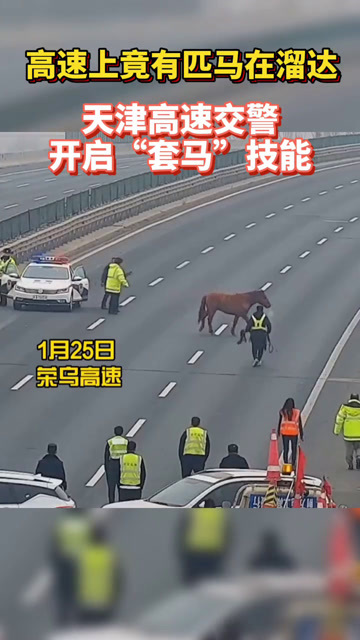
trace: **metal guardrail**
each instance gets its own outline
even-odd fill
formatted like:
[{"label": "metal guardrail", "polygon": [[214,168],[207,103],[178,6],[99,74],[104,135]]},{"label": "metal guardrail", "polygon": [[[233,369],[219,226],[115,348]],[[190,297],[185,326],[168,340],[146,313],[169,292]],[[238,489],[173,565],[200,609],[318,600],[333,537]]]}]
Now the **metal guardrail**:
[{"label": "metal guardrail", "polygon": [[[38,243],[35,248],[39,250],[45,242],[44,248],[49,249],[113,223],[136,215],[150,209],[182,199],[194,194],[250,177],[244,168],[245,152],[241,150],[217,158],[217,170],[210,176],[202,177],[195,171],[181,173],[177,176],[167,175],[155,175],[149,172],[134,176],[76,194],[71,196],[25,212],[8,219],[0,220],[0,243],[5,243],[20,238],[25,238],[17,243],[19,253],[32,243],[31,238],[35,235]],[[322,138],[311,140],[315,148],[319,149],[315,157],[321,159],[323,154],[333,156],[337,153],[341,155],[355,153],[356,148],[360,143],[360,135]]]}]

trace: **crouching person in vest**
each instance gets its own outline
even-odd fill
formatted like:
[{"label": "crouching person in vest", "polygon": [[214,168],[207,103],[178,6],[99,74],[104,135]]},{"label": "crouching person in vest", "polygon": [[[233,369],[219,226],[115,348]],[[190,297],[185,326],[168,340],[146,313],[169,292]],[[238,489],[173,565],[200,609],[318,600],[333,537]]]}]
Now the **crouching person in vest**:
[{"label": "crouching person in vest", "polygon": [[89,625],[109,623],[117,613],[119,598],[123,589],[124,576],[120,570],[117,555],[108,541],[105,532],[101,526],[97,525],[94,529],[92,539],[79,554],[75,572],[75,590],[74,609],[76,623]]},{"label": "crouching person in vest", "polygon": [[122,456],[120,463],[120,501],[140,500],[142,496],[142,492],[146,478],[146,471],[144,461],[140,455],[136,453],[136,443],[133,441],[129,441],[128,446],[127,453]]},{"label": "crouching person in vest", "polygon": [[210,453],[210,441],[207,431],[200,426],[200,419],[197,417],[193,417],[191,421],[191,426],[184,431],[180,439],[179,448],[179,457],[181,466],[182,476],[184,478],[191,475],[192,472],[196,473],[203,470]]},{"label": "crouching person in vest", "polygon": [[212,508],[215,506],[212,500],[205,500],[205,508],[195,508],[182,516],[181,525],[179,529],[179,557],[182,576],[185,583],[191,583],[204,579],[212,579],[218,577],[224,568],[230,545],[230,531],[228,514],[227,510]]},{"label": "crouching person in vest", "polygon": [[115,503],[115,491],[117,486],[118,492],[118,498],[120,501],[120,460],[123,455],[127,453],[128,441],[123,435],[123,429],[120,425],[114,428],[114,436],[107,441],[104,456],[104,464],[106,477],[108,488],[108,497],[109,503]]}]

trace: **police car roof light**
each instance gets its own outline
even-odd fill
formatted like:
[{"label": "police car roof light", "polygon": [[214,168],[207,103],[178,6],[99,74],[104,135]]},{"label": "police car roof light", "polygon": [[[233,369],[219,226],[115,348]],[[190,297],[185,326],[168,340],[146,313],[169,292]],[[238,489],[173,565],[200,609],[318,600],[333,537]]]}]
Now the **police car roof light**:
[{"label": "police car roof light", "polygon": [[67,264],[70,262],[68,258],[64,256],[52,256],[43,254],[40,254],[33,256],[31,260],[33,262],[39,263],[58,264]]}]

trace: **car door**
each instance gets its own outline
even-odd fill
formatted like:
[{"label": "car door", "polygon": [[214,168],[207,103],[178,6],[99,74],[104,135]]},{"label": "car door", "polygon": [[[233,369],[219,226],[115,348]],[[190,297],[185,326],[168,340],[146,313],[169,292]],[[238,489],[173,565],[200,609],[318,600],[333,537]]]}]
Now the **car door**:
[{"label": "car door", "polygon": [[1,281],[0,290],[3,295],[7,295],[11,290],[19,279],[20,275],[19,271],[16,265],[11,263],[6,266],[5,271],[1,273],[0,283]]},{"label": "car door", "polygon": [[13,493],[11,483],[7,482],[0,482],[0,508],[19,508],[15,501],[15,497]]},{"label": "car door", "polygon": [[72,282],[73,288],[80,294],[82,301],[87,301],[89,293],[89,279],[87,278],[85,270],[83,266],[78,266],[73,270],[72,275],[73,280]]},{"label": "car door", "polygon": [[225,502],[227,506],[233,506],[236,496],[240,488],[244,486],[245,482],[244,480],[235,480],[217,486],[216,488],[212,489],[195,504],[194,507],[199,507],[203,503],[205,499],[209,499],[213,500],[215,507],[218,508],[222,508]]}]

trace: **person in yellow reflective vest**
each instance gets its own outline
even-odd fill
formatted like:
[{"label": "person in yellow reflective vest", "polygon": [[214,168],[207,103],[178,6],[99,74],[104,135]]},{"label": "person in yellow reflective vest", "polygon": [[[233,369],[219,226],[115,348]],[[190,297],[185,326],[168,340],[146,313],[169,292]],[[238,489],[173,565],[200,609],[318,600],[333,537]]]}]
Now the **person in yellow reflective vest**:
[{"label": "person in yellow reflective vest", "polygon": [[[0,258],[0,284],[1,284],[1,277],[5,272],[8,265],[12,264],[17,267],[17,263],[11,248],[5,248]],[[5,289],[3,292],[1,285],[0,287],[0,306],[7,306],[7,295],[8,291],[5,284]]]},{"label": "person in yellow reflective vest", "polygon": [[120,501],[139,500],[142,496],[142,492],[146,478],[146,471],[143,457],[136,453],[136,443],[133,441],[129,441],[128,444],[127,453],[123,455],[120,461]]},{"label": "person in yellow reflective vest", "polygon": [[203,470],[210,453],[210,441],[207,431],[200,426],[200,419],[197,417],[193,417],[191,421],[191,426],[182,433],[179,444],[179,457],[181,466],[182,476],[184,478],[191,475],[192,472],[196,473]]},{"label": "person in yellow reflective vest", "polygon": [[109,503],[115,503],[115,494],[116,486],[118,489],[118,498],[120,501],[120,459],[127,451],[128,443],[128,439],[123,436],[123,427],[117,425],[114,430],[114,436],[107,441],[104,454],[104,462],[105,472],[108,488],[108,497]]},{"label": "person in yellow reflective vest", "polygon": [[354,466],[354,455],[355,457],[356,469],[360,471],[360,402],[358,394],[351,394],[349,401],[341,406],[337,414],[334,429],[334,434],[339,435],[342,431],[346,449],[346,460],[349,470],[353,470]]},{"label": "person in yellow reflective vest", "polygon": [[51,536],[50,551],[51,560],[54,577],[54,588],[58,622],[59,626],[66,626],[72,621],[74,612],[74,573],[78,555],[82,552],[85,547],[91,540],[93,532],[93,525],[88,515],[80,509],[63,511],[60,515]]},{"label": "person in yellow reflective vest", "polygon": [[263,306],[258,305],[255,312],[249,320],[245,329],[245,334],[250,332],[250,337],[252,348],[253,366],[261,366],[263,354],[266,349],[267,341],[270,335],[272,328],[269,318],[265,315]]},{"label": "person in yellow reflective vest", "polygon": [[105,287],[105,292],[110,294],[109,313],[114,315],[119,312],[119,299],[122,287],[129,287],[129,284],[125,276],[125,274],[121,266],[122,262],[122,258],[114,258],[112,263],[109,265]]},{"label": "person in yellow reflective vest", "polygon": [[105,532],[102,527],[98,526],[94,528],[93,536],[89,544],[84,547],[77,558],[74,580],[74,609],[76,622],[83,624],[103,624],[111,621],[116,612],[119,599],[123,585],[124,577],[120,569],[117,555],[107,539]]},{"label": "person in yellow reflective vest", "polygon": [[186,513],[182,518],[179,530],[179,556],[183,580],[188,583],[204,579],[217,577],[224,568],[230,545],[230,522],[227,510],[213,508],[215,503],[209,498],[205,502],[205,508],[196,508]]}]

